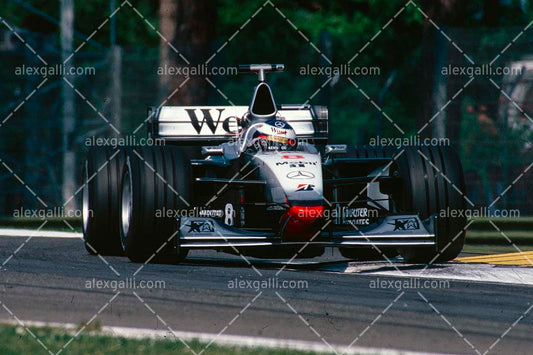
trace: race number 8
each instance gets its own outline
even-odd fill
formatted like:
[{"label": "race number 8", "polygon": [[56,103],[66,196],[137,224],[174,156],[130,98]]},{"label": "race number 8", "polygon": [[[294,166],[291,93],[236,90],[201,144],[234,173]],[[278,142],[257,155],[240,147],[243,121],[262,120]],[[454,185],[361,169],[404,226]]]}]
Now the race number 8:
[{"label": "race number 8", "polygon": [[235,225],[234,224],[234,209],[232,204],[231,203],[227,203],[225,206],[225,224],[231,226]]}]

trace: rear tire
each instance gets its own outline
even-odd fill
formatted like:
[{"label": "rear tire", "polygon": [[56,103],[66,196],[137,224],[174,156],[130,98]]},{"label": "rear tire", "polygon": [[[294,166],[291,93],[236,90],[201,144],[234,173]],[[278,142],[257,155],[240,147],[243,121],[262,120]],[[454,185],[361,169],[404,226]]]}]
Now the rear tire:
[{"label": "rear tire", "polygon": [[[185,148],[179,147],[166,146],[164,147],[145,147],[133,149],[129,152],[122,173],[122,182],[120,210],[121,220],[121,242],[124,250],[129,259],[135,262],[145,262],[149,260],[160,262],[179,262],[186,257],[188,250],[179,248],[179,233],[174,211],[185,209],[189,207],[191,183],[191,169]],[[166,215],[167,211],[171,211],[171,215]]]},{"label": "rear tire", "polygon": [[[435,214],[439,214],[447,209],[458,211],[465,209],[465,199],[462,193],[465,189],[465,183],[461,163],[457,154],[449,147],[427,147],[404,147],[405,151],[398,157],[396,166],[403,183],[401,190],[394,199],[400,212],[419,213],[420,219],[425,219]],[[437,247],[425,248],[401,248],[400,253],[407,262],[421,262],[428,263],[452,260],[458,256],[464,246],[465,236],[466,217],[438,216],[437,221]]]},{"label": "rear tire", "polygon": [[118,205],[121,170],[125,160],[124,148],[116,149],[109,147],[93,147],[88,152],[83,175],[83,232],[86,250],[91,254],[116,255],[123,255],[120,240]]}]

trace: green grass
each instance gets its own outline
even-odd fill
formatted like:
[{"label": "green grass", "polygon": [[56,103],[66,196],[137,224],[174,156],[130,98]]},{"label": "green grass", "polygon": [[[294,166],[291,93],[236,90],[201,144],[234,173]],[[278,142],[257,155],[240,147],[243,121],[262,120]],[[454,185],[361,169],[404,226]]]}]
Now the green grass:
[{"label": "green grass", "polygon": [[496,230],[493,224],[502,230],[508,230],[506,231],[517,230],[533,230],[533,217],[520,217],[518,218],[473,218],[471,223],[468,229],[471,230],[488,231],[492,231]]},{"label": "green grass", "polygon": [[517,223],[533,223],[533,216],[524,216],[522,217],[513,218],[503,217],[479,217],[473,218],[475,224],[476,223],[484,223],[490,221],[496,222]]},{"label": "green grass", "polygon": [[[475,218],[468,228],[466,235],[466,242],[463,251],[464,253],[483,254],[506,253],[518,252],[518,250],[511,244],[507,238],[522,251],[529,251],[533,250],[533,217],[521,217],[519,218]],[[490,222],[491,220],[500,230],[499,232]]]},{"label": "green grass", "polygon": [[[83,332],[70,343],[60,354],[155,354],[161,355],[170,354],[194,354],[183,343],[177,340],[130,339]],[[0,325],[0,354],[6,355],[25,354],[44,354],[49,353],[23,327],[8,325]],[[289,350],[285,349],[275,349],[223,346],[212,344],[201,354],[210,355],[241,354],[260,355],[276,355],[289,354],[308,355],[316,353]],[[63,329],[51,328],[38,328],[30,327],[31,332],[52,352],[56,353],[73,337],[73,333]],[[197,353],[204,349],[207,344],[196,341],[186,342]]]},{"label": "green grass", "polygon": [[[66,231],[72,232],[72,230],[64,221],[68,222],[74,229],[75,232],[82,232],[82,222],[80,218],[50,218],[45,220],[48,222],[40,229],[43,230]],[[37,218],[5,218],[0,221],[0,228],[30,229],[36,229],[41,226],[45,219]]]},{"label": "green grass", "polygon": [[[489,254],[510,253],[514,253],[519,251],[510,244],[505,245],[489,244],[469,244],[467,243],[464,247],[462,251],[463,253],[482,254]],[[533,251],[533,245],[518,245],[518,248],[522,251]]]},{"label": "green grass", "polygon": [[501,229],[504,235],[500,232],[494,229],[491,231],[486,231],[472,230],[468,229],[467,232],[466,240],[468,244],[510,244],[508,239],[514,243],[518,245],[533,245],[533,231],[529,230],[517,231],[508,231]]}]

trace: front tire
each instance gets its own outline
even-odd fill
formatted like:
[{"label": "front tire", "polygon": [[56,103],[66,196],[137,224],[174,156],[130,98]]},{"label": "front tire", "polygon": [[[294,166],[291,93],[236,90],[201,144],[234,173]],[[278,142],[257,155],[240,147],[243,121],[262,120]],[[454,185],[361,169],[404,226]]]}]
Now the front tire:
[{"label": "front tire", "polygon": [[403,182],[401,189],[395,198],[400,212],[417,212],[422,220],[438,213],[437,224],[436,247],[426,248],[400,248],[400,253],[407,262],[420,262],[427,263],[448,261],[457,257],[463,248],[465,236],[466,217],[452,217],[448,215],[441,215],[443,211],[462,211],[466,208],[464,195],[465,183],[461,163],[457,154],[449,147],[404,147],[405,151],[397,159],[397,170]]},{"label": "front tire", "polygon": [[187,254],[187,249],[180,249],[177,221],[173,212],[189,208],[191,181],[190,165],[185,149],[181,147],[144,147],[130,150],[122,171],[122,182],[120,210],[120,226],[122,247],[129,259],[135,262],[157,261],[176,262],[183,260]]}]

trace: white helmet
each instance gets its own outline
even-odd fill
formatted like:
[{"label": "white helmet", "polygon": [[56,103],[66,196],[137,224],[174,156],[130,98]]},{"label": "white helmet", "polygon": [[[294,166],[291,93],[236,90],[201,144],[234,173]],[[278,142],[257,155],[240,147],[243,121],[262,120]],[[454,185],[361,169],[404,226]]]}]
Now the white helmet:
[{"label": "white helmet", "polygon": [[250,152],[265,151],[289,151],[297,149],[297,137],[295,131],[287,122],[281,120],[273,119],[265,122],[253,124],[243,133],[242,150]]}]

